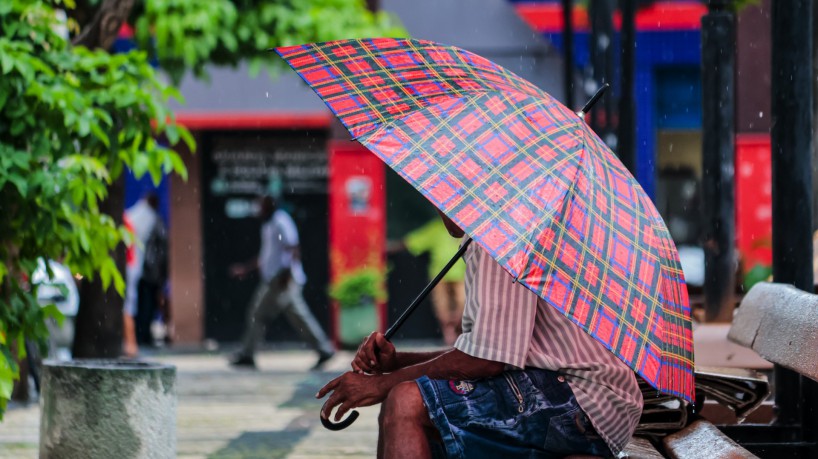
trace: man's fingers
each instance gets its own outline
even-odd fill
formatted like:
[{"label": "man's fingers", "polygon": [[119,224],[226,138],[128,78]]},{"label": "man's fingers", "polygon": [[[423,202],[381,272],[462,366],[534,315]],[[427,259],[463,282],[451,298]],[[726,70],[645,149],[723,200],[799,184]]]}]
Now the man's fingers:
[{"label": "man's fingers", "polygon": [[342,419],[344,415],[350,408],[346,402],[342,402],[338,407],[338,409],[335,414],[333,418],[334,422],[338,422]]},{"label": "man's fingers", "polygon": [[339,377],[332,380],[319,390],[315,397],[319,399],[322,398],[329,392],[335,389],[335,388],[338,384],[340,377]]},{"label": "man's fingers", "polygon": [[331,412],[335,405],[341,403],[341,396],[335,391],[330,397],[323,406],[321,410],[321,417],[329,420]]},{"label": "man's fingers", "polygon": [[357,357],[352,361],[352,368],[357,372],[371,372],[371,366],[365,362],[363,358]]},{"label": "man's fingers", "polygon": [[392,344],[387,340],[385,336],[381,334],[379,334],[375,336],[375,342],[379,349],[384,350],[388,348]]},{"label": "man's fingers", "polygon": [[365,347],[364,352],[364,356],[365,362],[371,366],[377,365],[378,361],[376,354],[377,347],[374,341],[369,341]]}]

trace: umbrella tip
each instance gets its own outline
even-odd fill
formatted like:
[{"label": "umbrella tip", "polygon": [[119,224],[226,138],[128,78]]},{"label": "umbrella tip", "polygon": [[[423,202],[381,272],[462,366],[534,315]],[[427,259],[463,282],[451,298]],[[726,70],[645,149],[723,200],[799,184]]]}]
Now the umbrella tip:
[{"label": "umbrella tip", "polygon": [[604,83],[591,98],[585,105],[581,111],[577,112],[577,115],[582,119],[586,113],[588,113],[595,104],[604,94],[606,90],[610,87],[610,83]]}]

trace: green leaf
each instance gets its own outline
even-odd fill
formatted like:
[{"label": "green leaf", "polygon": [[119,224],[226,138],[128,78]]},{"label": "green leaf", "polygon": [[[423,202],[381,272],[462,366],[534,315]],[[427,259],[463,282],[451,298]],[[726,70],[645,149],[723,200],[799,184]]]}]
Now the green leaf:
[{"label": "green leaf", "polygon": [[4,353],[0,353],[0,399],[10,399],[13,388],[13,381],[18,379],[18,375],[10,365],[6,355]]},{"label": "green leaf", "polygon": [[22,197],[25,198],[27,197],[28,185],[24,176],[16,175],[12,175],[8,177],[9,181],[13,183]]},{"label": "green leaf", "polygon": [[196,143],[194,138],[188,129],[182,126],[179,126],[179,132],[180,136],[188,148],[191,152],[195,151],[196,147]]},{"label": "green leaf", "polygon": [[13,390],[14,385],[13,381],[15,380],[10,377],[4,377],[4,375],[0,374],[0,399],[5,399],[7,400],[11,398],[11,394]]},{"label": "green leaf", "polygon": [[145,155],[141,154],[136,154],[130,166],[133,173],[136,178],[141,178],[148,170],[149,164],[149,160]]},{"label": "green leaf", "polygon": [[14,62],[9,54],[2,52],[0,55],[0,69],[5,76],[10,73],[14,66]]},{"label": "green leaf", "polygon": [[26,358],[27,354],[26,351],[25,340],[25,336],[21,333],[19,333],[16,338],[17,358],[21,360]]},{"label": "green leaf", "polygon": [[180,175],[184,181],[187,181],[188,175],[186,167],[183,160],[177,153],[173,151],[168,151],[168,157],[171,163],[173,171]]},{"label": "green leaf", "polygon": [[[115,264],[112,258],[109,257],[105,259],[100,267],[99,273],[104,289],[108,289],[112,281],[116,281],[117,276],[121,282],[121,277]],[[120,292],[118,287],[115,283],[115,287],[117,287],[117,291]],[[122,290],[124,293],[124,285]]]},{"label": "green leaf", "polygon": [[55,304],[50,304],[40,308],[46,318],[51,318],[55,320],[60,327],[62,326],[65,319],[65,317]]},{"label": "green leaf", "polygon": [[121,274],[117,269],[113,275],[114,286],[116,291],[120,296],[125,297],[125,291],[126,285],[124,279]]},{"label": "green leaf", "polygon": [[110,141],[107,135],[100,126],[98,123],[93,123],[89,125],[91,131],[97,139],[101,141],[106,148],[110,148]]}]

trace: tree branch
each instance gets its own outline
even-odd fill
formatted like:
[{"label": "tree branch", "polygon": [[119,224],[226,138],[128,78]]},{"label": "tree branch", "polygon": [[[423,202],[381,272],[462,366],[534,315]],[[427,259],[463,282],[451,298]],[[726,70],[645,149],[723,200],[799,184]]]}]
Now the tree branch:
[{"label": "tree branch", "polygon": [[91,22],[71,43],[76,46],[84,46],[90,49],[99,48],[107,50],[112,46],[118,34],[120,28],[130,14],[135,4],[136,0],[104,0]]}]

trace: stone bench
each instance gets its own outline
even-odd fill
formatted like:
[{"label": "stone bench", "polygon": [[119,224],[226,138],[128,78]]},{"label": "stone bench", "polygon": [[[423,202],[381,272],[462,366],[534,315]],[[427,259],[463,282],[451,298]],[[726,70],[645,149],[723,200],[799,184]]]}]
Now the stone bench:
[{"label": "stone bench", "polygon": [[[742,301],[733,319],[728,336],[731,341],[753,350],[769,362],[789,369],[818,382],[818,295],[807,293],[785,284],[759,283],[754,286]],[[730,458],[771,457],[818,457],[816,421],[804,419],[797,425],[789,426],[758,424],[754,425],[716,426],[704,420],[699,420],[679,431],[662,439],[666,456],[676,459],[697,458],[705,457],[709,459]],[[802,400],[802,403],[815,403],[818,393],[813,393],[811,400]]]}]

